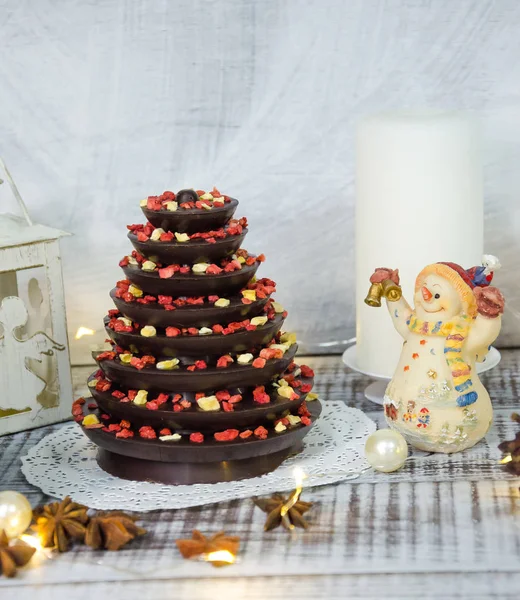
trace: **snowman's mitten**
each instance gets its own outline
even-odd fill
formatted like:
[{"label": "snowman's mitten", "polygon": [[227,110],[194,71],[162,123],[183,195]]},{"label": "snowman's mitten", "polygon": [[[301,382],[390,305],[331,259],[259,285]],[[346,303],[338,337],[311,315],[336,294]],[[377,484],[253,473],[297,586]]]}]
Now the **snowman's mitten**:
[{"label": "snowman's mitten", "polygon": [[489,318],[495,318],[502,314],[504,310],[505,301],[503,296],[499,289],[492,286],[486,287],[477,287],[474,289],[474,293],[477,303],[477,310],[482,315]]},{"label": "snowman's mitten", "polygon": [[382,283],[383,281],[390,280],[397,285],[399,285],[399,274],[398,269],[393,270],[388,268],[377,268],[374,272],[370,278],[370,283]]}]

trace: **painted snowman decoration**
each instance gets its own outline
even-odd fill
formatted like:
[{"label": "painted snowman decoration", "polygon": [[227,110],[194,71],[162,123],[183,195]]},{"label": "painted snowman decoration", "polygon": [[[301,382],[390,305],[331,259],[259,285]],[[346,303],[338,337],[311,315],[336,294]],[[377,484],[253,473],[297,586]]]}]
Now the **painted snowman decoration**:
[{"label": "painted snowman decoration", "polygon": [[[402,433],[409,443],[422,450],[450,453],[470,448],[484,437],[492,422],[492,408],[489,395],[477,375],[474,362],[484,359],[490,345],[499,334],[505,299],[498,289],[490,286],[494,271],[501,266],[494,256],[485,255],[482,266],[466,270],[454,263],[437,263],[429,265],[420,272],[415,282],[414,310],[402,296],[396,301],[387,301],[388,309],[396,329],[404,339],[403,347],[396,371],[386,390],[384,402],[385,415],[390,426]],[[370,280],[373,285],[389,281],[399,285],[398,271],[384,268],[375,271]]]}]

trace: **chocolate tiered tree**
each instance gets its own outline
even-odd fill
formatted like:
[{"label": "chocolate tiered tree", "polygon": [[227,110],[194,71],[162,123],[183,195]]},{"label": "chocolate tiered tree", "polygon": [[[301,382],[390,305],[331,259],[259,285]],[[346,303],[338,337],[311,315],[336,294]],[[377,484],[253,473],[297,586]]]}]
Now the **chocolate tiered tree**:
[{"label": "chocolate tiered tree", "polygon": [[130,225],[128,236],[135,249],[120,261],[125,277],[110,294],[116,308],[109,311],[104,322],[112,349],[95,355],[99,367],[87,381],[95,402],[76,400],[72,413],[90,439],[99,446],[98,462],[105,471],[124,478],[172,483],[215,482],[256,476],[274,470],[286,457],[301,450],[302,440],[322,410],[312,391],[313,371],[294,362],[297,347],[294,334],[280,332],[287,312],[271,298],[276,289],[273,280],[254,278],[264,255],[254,256],[239,248],[247,232],[247,220],[232,218],[239,202],[218,192],[187,189],[151,197],[141,202],[147,225]]}]

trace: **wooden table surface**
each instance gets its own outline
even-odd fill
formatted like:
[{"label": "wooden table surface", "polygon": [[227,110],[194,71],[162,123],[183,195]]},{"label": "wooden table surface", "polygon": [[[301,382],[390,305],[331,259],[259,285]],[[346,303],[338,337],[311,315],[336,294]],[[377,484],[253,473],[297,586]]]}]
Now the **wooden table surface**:
[{"label": "wooden table surface", "polygon": [[[263,533],[264,514],[246,499],[174,511],[157,511],[140,515],[141,524],[150,532],[117,553],[94,552],[79,545],[70,553],[44,558],[45,564],[22,570],[14,580],[0,579],[0,600],[44,598],[78,600],[97,598],[217,599],[221,597],[247,599],[326,598],[330,600],[350,598],[418,598],[467,599],[518,598],[520,579],[520,550],[519,479],[509,475],[499,463],[498,442],[512,438],[519,427],[508,418],[517,406],[520,386],[520,350],[503,350],[501,364],[483,377],[495,405],[495,422],[485,441],[461,454],[448,455],[416,453],[397,473],[387,475],[369,471],[353,481],[304,490],[303,499],[316,503],[309,515],[311,529],[290,534],[282,530]],[[364,399],[363,391],[369,380],[344,368],[340,357],[307,357],[304,361],[316,370],[317,390],[324,402],[341,400],[366,412],[381,425],[381,408]],[[178,537],[188,537],[194,527],[208,534],[224,529],[242,539],[239,563],[222,569],[181,559],[173,542]],[[33,506],[51,500],[39,490],[28,484],[20,470],[20,456],[59,425],[0,438],[0,490],[14,489],[27,495]],[[74,369],[77,392],[82,393],[88,368]]]}]

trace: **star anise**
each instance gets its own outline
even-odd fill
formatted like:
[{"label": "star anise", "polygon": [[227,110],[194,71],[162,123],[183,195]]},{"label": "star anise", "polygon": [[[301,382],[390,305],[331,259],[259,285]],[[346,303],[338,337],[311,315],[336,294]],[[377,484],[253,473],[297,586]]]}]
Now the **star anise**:
[{"label": "star anise", "polygon": [[21,541],[17,541],[14,545],[9,545],[9,541],[5,532],[3,529],[0,533],[0,573],[7,577],[14,577],[18,567],[22,567],[29,562],[35,552],[36,549]]},{"label": "star anise", "polygon": [[[516,433],[515,439],[503,442],[497,447],[506,455],[503,460],[503,464],[505,464],[507,470],[516,475],[520,475],[520,431]],[[520,415],[516,413],[512,413],[511,418],[514,422],[520,423]]]},{"label": "star anise", "polygon": [[217,560],[212,560],[210,555],[209,560],[214,566],[218,567],[230,564],[239,551],[240,539],[238,536],[228,536],[222,531],[215,534],[209,538],[205,537],[199,530],[193,530],[191,539],[180,539],[176,540],[176,544],[183,557],[188,559],[223,551],[229,553],[230,560]]},{"label": "star anise", "polygon": [[136,537],[145,534],[146,530],[140,527],[135,524],[136,517],[133,517],[123,512],[116,511],[108,513],[99,513],[95,516],[91,518],[86,530],[85,543],[94,549],[98,549],[102,548],[113,551],[118,550]]},{"label": "star anise", "polygon": [[69,496],[64,499],[60,502],[54,502],[39,508],[34,511],[34,516],[36,523],[33,528],[38,534],[44,547],[50,547],[57,548],[59,552],[66,552],[72,539],[83,540],[86,530],[85,526],[88,521],[87,511],[87,507],[72,501]]},{"label": "star anise", "polygon": [[312,503],[306,502],[299,500],[289,509],[284,517],[282,517],[282,508],[288,502],[288,498],[276,492],[271,498],[255,498],[254,503],[263,511],[268,514],[264,527],[264,531],[269,531],[281,525],[287,530],[291,529],[291,525],[295,527],[299,527],[305,529],[309,527],[308,523],[302,516],[312,507]]}]

